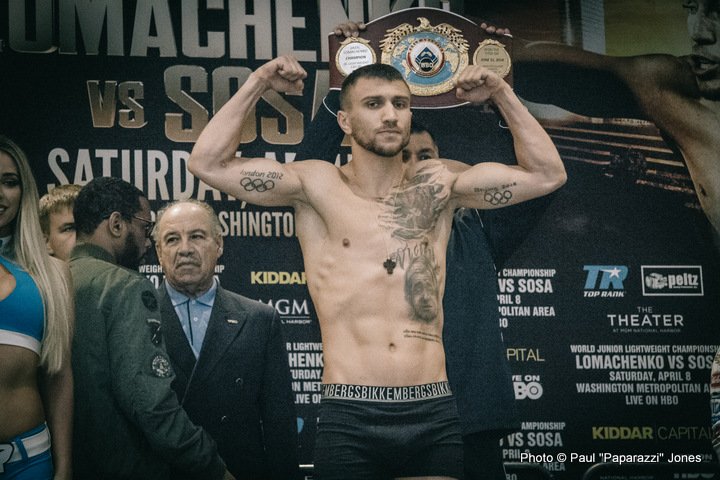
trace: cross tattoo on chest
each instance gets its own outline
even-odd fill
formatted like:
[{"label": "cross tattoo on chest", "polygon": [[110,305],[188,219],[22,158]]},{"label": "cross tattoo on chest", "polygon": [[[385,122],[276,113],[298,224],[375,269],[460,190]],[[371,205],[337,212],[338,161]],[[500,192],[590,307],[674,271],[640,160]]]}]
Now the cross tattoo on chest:
[{"label": "cross tattoo on chest", "polygon": [[396,268],[397,263],[393,260],[389,258],[384,261],[383,263],[383,267],[387,270],[387,272],[389,275],[393,273],[395,266]]}]

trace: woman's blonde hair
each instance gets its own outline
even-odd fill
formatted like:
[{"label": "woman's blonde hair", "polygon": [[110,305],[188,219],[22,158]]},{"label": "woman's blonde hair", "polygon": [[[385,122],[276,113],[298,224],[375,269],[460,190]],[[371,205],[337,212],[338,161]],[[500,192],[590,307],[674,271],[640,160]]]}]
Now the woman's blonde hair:
[{"label": "woman's blonde hair", "polygon": [[11,249],[13,259],[30,274],[36,283],[42,297],[44,306],[44,334],[40,356],[40,363],[48,373],[58,372],[70,356],[70,347],[73,319],[69,318],[73,309],[73,298],[68,279],[64,273],[60,261],[53,259],[48,254],[39,222],[39,197],[37,187],[27,157],[17,144],[5,136],[0,135],[0,150],[8,155],[15,163],[18,169],[22,190],[20,207],[17,214]]}]

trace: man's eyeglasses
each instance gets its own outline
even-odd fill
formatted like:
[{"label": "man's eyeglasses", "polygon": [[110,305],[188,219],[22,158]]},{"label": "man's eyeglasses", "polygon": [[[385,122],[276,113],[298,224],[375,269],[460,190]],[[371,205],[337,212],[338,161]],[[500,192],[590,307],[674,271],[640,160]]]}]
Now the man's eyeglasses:
[{"label": "man's eyeglasses", "polygon": [[151,238],[152,232],[155,225],[155,222],[133,215],[130,216],[133,218],[139,220],[145,224],[144,228],[145,230],[145,234],[147,238]]}]

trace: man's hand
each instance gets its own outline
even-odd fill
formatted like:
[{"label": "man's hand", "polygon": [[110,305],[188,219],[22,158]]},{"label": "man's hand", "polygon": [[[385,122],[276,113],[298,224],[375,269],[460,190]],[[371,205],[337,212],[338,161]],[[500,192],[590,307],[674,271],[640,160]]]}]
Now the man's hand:
[{"label": "man's hand", "polygon": [[488,34],[503,35],[507,35],[512,36],[509,28],[496,27],[496,26],[489,24],[483,21],[479,27],[486,31]]},{"label": "man's hand", "polygon": [[334,32],[336,36],[354,37],[358,36],[360,31],[364,31],[366,29],[366,25],[361,22],[357,23],[352,21],[348,21],[340,24],[335,27]]},{"label": "man's hand", "polygon": [[470,65],[463,70],[455,81],[456,91],[456,95],[459,100],[464,100],[473,103],[481,103],[492,99],[493,95],[504,88],[510,88],[508,84],[495,73],[483,67],[476,65]]},{"label": "man's hand", "polygon": [[265,85],[265,89],[271,89],[277,92],[283,93],[288,92],[298,92],[303,90],[304,83],[303,81],[307,75],[306,71],[302,68],[297,60],[291,56],[281,56],[264,64],[255,71],[252,75]]}]

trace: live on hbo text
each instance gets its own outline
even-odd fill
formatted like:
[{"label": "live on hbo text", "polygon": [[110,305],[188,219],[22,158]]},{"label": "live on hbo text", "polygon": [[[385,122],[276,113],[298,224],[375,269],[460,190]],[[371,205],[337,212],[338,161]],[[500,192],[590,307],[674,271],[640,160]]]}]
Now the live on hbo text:
[{"label": "live on hbo text", "polygon": [[648,454],[623,454],[603,452],[583,453],[571,452],[567,453],[561,452],[556,454],[544,453],[535,454],[528,452],[521,452],[520,461],[524,463],[545,463],[543,464],[558,462],[583,463],[613,463],[617,464],[630,463],[699,463],[703,461],[703,456],[699,454],[654,453]]}]

